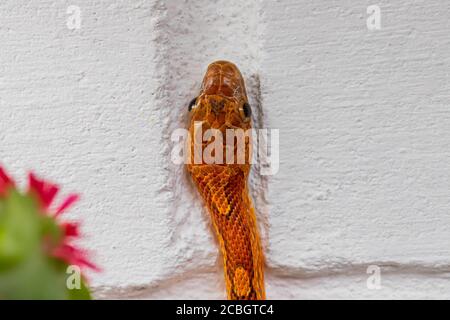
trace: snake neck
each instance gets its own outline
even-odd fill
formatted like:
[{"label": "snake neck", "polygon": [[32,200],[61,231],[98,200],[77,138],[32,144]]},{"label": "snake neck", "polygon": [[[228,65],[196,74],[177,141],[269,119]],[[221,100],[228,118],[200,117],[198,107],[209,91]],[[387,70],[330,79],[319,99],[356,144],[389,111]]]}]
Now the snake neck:
[{"label": "snake neck", "polygon": [[200,166],[189,166],[188,169],[200,193],[208,208],[220,246],[223,259],[224,270],[228,299],[235,300],[256,300],[265,299],[263,264],[263,257],[255,214],[248,192],[248,171],[245,166],[198,165]]}]

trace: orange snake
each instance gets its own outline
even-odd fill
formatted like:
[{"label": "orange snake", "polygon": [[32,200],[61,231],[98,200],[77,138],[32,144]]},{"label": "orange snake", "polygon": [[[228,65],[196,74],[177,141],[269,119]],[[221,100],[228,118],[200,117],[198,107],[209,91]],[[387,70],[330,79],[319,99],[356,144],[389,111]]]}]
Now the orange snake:
[{"label": "orange snake", "polygon": [[[245,148],[245,161],[241,164],[228,162],[207,164],[202,157],[200,162],[194,162],[194,156],[192,151],[187,168],[209,211],[222,253],[226,286],[228,299],[237,300],[250,300],[265,299],[263,263],[263,255],[254,211],[249,193],[248,180],[250,169],[250,155],[251,143],[250,139],[246,139],[244,144]],[[194,123],[201,123],[202,133],[209,129],[218,129],[225,138],[227,129],[241,129],[246,130],[251,128],[251,110],[249,105],[243,78],[239,70],[233,63],[225,61],[217,61],[209,65],[203,80],[200,94],[189,104],[189,112],[190,116],[189,129],[190,136],[194,137],[196,130]],[[202,138],[201,149],[202,155],[207,144]],[[227,146],[224,141],[221,146],[225,155]],[[190,149],[194,150],[194,138],[190,142]],[[236,145],[232,152],[237,160]]]}]

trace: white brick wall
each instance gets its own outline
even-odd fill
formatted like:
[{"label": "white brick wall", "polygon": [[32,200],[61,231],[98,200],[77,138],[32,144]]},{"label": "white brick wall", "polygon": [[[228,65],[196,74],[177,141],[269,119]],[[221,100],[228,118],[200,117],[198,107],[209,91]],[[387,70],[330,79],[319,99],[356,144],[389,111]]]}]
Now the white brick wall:
[{"label": "white brick wall", "polygon": [[[253,191],[266,250],[268,298],[450,298],[450,82],[450,3],[446,0],[414,1],[297,1],[291,0],[269,1],[174,1],[26,1],[10,0],[0,2],[0,161],[18,177],[30,168],[63,184],[65,191],[79,190],[84,197],[69,216],[83,219],[86,236],[82,243],[96,252],[96,260],[104,269],[104,273],[89,275],[99,297],[160,298],[223,298],[225,292],[220,263],[208,216],[182,167],[169,163],[171,130],[186,125],[186,103],[195,95],[207,64],[218,58],[235,61],[246,76],[257,126],[280,129],[280,171],[273,177],[252,176]],[[367,30],[367,6],[375,4],[381,8],[381,30]],[[368,265],[381,267],[381,290],[369,290],[366,285]],[[80,29],[70,30],[67,26],[69,5],[77,5],[81,11]]]}]

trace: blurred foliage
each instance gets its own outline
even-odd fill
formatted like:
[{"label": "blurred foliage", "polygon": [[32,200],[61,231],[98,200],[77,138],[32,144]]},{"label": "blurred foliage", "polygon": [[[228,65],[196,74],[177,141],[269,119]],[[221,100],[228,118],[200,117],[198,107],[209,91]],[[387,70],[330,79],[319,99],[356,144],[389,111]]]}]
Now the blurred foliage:
[{"label": "blurred foliage", "polygon": [[68,264],[61,259],[57,259],[50,255],[46,249],[46,245],[50,243],[58,243],[63,238],[63,230],[57,222],[56,218],[42,213],[37,200],[31,194],[23,195],[13,188],[10,188],[6,196],[0,198],[0,299],[88,299],[92,297],[80,273],[79,288],[69,289],[70,277],[74,274],[67,272]]}]

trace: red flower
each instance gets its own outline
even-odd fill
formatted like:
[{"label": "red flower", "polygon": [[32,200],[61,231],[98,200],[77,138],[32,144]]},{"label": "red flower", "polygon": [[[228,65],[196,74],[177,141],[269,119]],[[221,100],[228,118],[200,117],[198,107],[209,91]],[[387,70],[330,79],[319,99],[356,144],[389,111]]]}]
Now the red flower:
[{"label": "red flower", "polygon": [[[72,194],[66,197],[58,207],[55,212],[50,212],[50,207],[59,190],[58,186],[47,181],[39,179],[33,173],[29,173],[29,188],[28,193],[36,197],[39,203],[41,211],[53,218],[62,231],[62,237],[57,243],[49,242],[47,237],[45,237],[44,247],[50,256],[61,260],[70,265],[77,265],[81,268],[86,267],[99,271],[99,268],[88,259],[86,251],[79,248],[72,244],[73,240],[79,237],[79,223],[59,221],[59,216],[73,205],[80,197],[76,194]],[[0,165],[0,197],[6,195],[6,192],[9,187],[14,187],[14,183]]]},{"label": "red flower", "polygon": [[10,187],[14,187],[14,183],[9,177],[1,166],[0,167],[0,196],[5,196],[8,188]]},{"label": "red flower", "polygon": [[[63,231],[63,236],[61,241],[57,244],[49,247],[49,254],[56,258],[60,259],[71,265],[77,265],[80,267],[87,267],[97,271],[100,269],[88,259],[86,251],[79,248],[72,244],[72,240],[79,237],[79,226],[77,223],[61,222],[57,222]],[[58,186],[47,181],[38,179],[33,173],[29,173],[29,192],[36,195],[39,201],[43,211],[56,219],[61,214],[71,207],[80,197],[76,194],[71,194],[65,198],[54,213],[49,212],[49,208],[53,201],[59,190]]]}]

